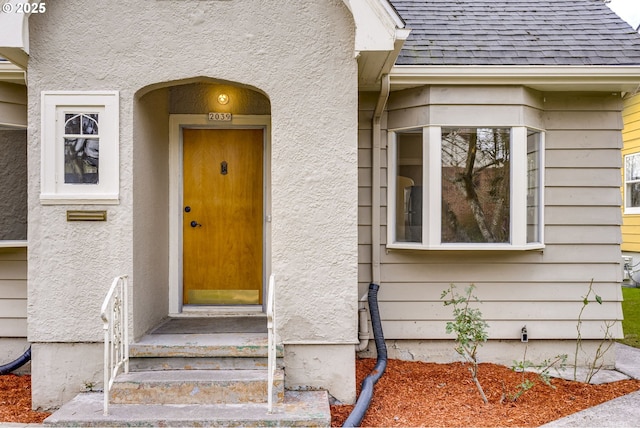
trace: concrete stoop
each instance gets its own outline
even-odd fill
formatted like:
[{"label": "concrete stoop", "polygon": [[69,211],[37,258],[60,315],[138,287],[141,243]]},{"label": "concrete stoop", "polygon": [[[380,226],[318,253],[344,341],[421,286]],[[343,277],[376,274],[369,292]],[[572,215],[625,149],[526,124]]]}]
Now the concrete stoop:
[{"label": "concrete stoop", "polygon": [[182,405],[174,404],[144,404],[132,405],[114,404],[110,406],[109,415],[104,417],[102,403],[103,397],[102,393],[84,393],[77,396],[44,421],[45,426],[72,427],[155,427],[159,426],[172,427],[244,427],[248,426],[259,427],[330,427],[331,419],[328,397],[326,391],[285,391],[283,404],[275,407],[272,414],[267,413],[267,404],[217,404]]},{"label": "concrete stoop", "polygon": [[[267,369],[267,334],[259,331],[260,321],[253,317],[234,321],[226,318],[221,322],[213,318],[204,319],[172,320],[130,346],[130,371],[116,376],[110,395],[109,416],[103,416],[103,394],[82,393],[45,420],[45,425],[56,426],[329,426],[331,418],[327,393],[318,391],[295,392],[284,390],[283,347],[277,347],[277,368],[274,381],[273,395],[274,411],[267,413],[268,386]],[[250,327],[242,331],[243,322]],[[232,333],[222,328],[234,328]]]}]

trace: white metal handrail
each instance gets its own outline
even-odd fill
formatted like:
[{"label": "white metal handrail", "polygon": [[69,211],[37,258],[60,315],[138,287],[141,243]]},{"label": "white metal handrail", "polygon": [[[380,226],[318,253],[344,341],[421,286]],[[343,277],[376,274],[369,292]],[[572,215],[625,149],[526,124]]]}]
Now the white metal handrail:
[{"label": "white metal handrail", "polygon": [[276,368],[276,360],[277,356],[276,351],[276,332],[275,309],[275,280],[274,275],[271,275],[269,279],[268,288],[267,313],[268,341],[268,395],[267,399],[268,405],[268,412],[273,413],[273,393]]},{"label": "white metal handrail", "polygon": [[104,339],[104,415],[108,415],[109,394],[115,378],[121,368],[128,374],[129,367],[128,303],[128,275],[115,277],[102,305],[101,310],[101,317],[103,321]]}]

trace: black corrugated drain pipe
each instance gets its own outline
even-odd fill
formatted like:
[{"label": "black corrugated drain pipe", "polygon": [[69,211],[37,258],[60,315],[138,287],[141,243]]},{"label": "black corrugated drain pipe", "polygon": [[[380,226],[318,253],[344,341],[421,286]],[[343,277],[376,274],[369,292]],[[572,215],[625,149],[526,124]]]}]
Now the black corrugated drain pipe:
[{"label": "black corrugated drain pipe", "polygon": [[387,365],[387,350],[383,334],[378,305],[377,298],[377,293],[379,288],[379,284],[371,283],[369,287],[368,298],[368,302],[377,354],[377,361],[375,366],[372,371],[363,381],[360,395],[357,400],[354,408],[343,425],[343,427],[359,427],[361,422],[364,417],[372,399],[373,395],[374,386],[383,374]]},{"label": "black corrugated drain pipe", "polygon": [[31,360],[31,346],[20,357],[13,361],[7,364],[0,366],[0,375],[8,374],[21,367],[25,364]]}]

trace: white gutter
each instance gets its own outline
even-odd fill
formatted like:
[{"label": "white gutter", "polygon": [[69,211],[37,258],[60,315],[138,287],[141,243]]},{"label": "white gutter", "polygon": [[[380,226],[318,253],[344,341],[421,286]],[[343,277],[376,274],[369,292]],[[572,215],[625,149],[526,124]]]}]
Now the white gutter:
[{"label": "white gutter", "polygon": [[423,66],[397,65],[392,68],[390,75],[392,85],[400,89],[430,84],[462,84],[505,85],[509,84],[529,86],[546,90],[608,90],[628,92],[636,88],[640,80],[640,66]]},{"label": "white gutter", "polygon": [[[374,283],[380,285],[381,275],[380,267],[381,251],[380,228],[381,222],[380,215],[381,203],[380,199],[381,185],[380,175],[381,159],[381,119],[390,91],[390,79],[388,74],[384,74],[381,80],[381,88],[372,119],[372,182],[371,186],[372,198],[371,208],[372,212],[371,231],[371,259],[372,281]],[[367,293],[360,298],[359,307],[360,322],[359,337],[360,343],[355,347],[358,352],[367,348],[370,337],[368,326],[367,313],[364,305],[367,300]]]},{"label": "white gutter", "polygon": [[[355,35],[355,53],[356,57],[367,54],[371,54],[368,59],[375,58],[374,64],[382,75],[377,74],[370,76],[372,85],[376,85],[379,78],[382,82],[378,101],[376,105],[372,120],[372,244],[372,281],[379,285],[380,277],[380,159],[381,155],[380,150],[381,117],[390,91],[390,81],[387,73],[395,61],[410,31],[404,28],[405,24],[388,0],[342,0],[353,15],[356,30]],[[356,346],[356,351],[361,351],[367,348],[370,338],[366,305],[368,295],[366,293],[359,301],[359,342]],[[384,58],[379,58],[378,54],[386,52]],[[364,89],[361,81],[359,90]]]},{"label": "white gutter", "polygon": [[380,227],[381,223],[380,216],[381,200],[380,202],[381,184],[380,173],[381,161],[381,117],[387,102],[390,90],[390,75],[382,75],[380,94],[373,114],[372,123],[372,191],[372,247],[372,282],[380,285],[381,276],[380,269]]}]

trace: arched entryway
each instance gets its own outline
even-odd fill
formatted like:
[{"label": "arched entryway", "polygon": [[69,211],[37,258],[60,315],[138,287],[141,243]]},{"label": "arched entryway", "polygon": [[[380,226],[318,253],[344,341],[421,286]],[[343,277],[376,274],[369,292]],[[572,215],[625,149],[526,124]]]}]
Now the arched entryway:
[{"label": "arched entryway", "polygon": [[256,89],[237,84],[200,78],[155,85],[139,91],[135,108],[134,141],[134,273],[136,286],[134,290],[134,317],[148,327],[160,317],[188,312],[263,311],[264,284],[270,271],[269,245],[270,221],[270,103],[268,98]]}]

